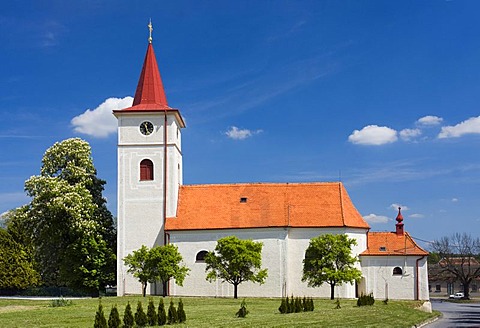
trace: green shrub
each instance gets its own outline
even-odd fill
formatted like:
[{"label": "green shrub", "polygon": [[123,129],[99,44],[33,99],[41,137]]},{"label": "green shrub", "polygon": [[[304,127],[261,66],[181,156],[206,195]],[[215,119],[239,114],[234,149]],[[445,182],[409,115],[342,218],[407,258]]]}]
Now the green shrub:
[{"label": "green shrub", "polygon": [[155,310],[155,306],[152,298],[151,300],[150,298],[147,311],[147,319],[148,325],[153,326],[155,326],[156,325],[158,320],[157,318],[157,314]]},{"label": "green shrub", "polygon": [[295,313],[297,313],[302,312],[303,308],[301,303],[301,299],[298,297],[296,297],[295,300],[294,304],[295,308]]},{"label": "green shrub", "polygon": [[128,302],[125,310],[123,320],[124,328],[132,328],[134,325],[134,319],[130,304]]},{"label": "green shrub", "polygon": [[164,303],[163,298],[161,298],[159,303],[158,310],[158,325],[161,326],[165,325],[167,321],[167,318]]},{"label": "green shrub", "polygon": [[147,321],[147,316],[144,311],[142,305],[141,301],[139,301],[137,305],[137,309],[135,315],[135,322],[138,327],[144,327],[147,325],[148,319]]},{"label": "green shrub", "polygon": [[288,305],[288,313],[294,313],[295,311],[295,301],[293,295],[291,295],[290,302]]},{"label": "green shrub", "polygon": [[60,298],[52,300],[50,306],[53,307],[63,307],[72,305],[74,303],[70,300],[67,300],[62,297],[60,297]]},{"label": "green shrub", "polygon": [[241,304],[240,309],[237,311],[236,316],[240,318],[245,318],[249,312],[246,307],[246,303],[244,299]]},{"label": "green shrub", "polygon": [[178,317],[177,312],[172,300],[170,302],[169,310],[168,308],[167,323],[170,324],[174,324],[178,322]]},{"label": "green shrub", "polygon": [[122,325],[121,324],[119,313],[116,305],[112,307],[109,317],[108,322],[108,327],[111,328],[118,328]]},{"label": "green shrub", "polygon": [[95,316],[94,328],[107,328],[107,324],[105,316],[103,311],[103,307],[100,300],[99,304],[98,309]]},{"label": "green shrub", "polygon": [[284,298],[282,298],[281,304],[279,308],[279,312],[282,314],[286,314],[288,311],[288,307],[286,301],[286,299]]},{"label": "green shrub", "polygon": [[178,315],[178,322],[181,323],[185,322],[186,320],[186,312],[185,314],[183,303],[181,298],[179,301],[177,313]]},{"label": "green shrub", "polygon": [[357,302],[357,306],[369,306],[373,305],[375,301],[372,293],[366,295],[362,293],[360,297],[358,298]]}]

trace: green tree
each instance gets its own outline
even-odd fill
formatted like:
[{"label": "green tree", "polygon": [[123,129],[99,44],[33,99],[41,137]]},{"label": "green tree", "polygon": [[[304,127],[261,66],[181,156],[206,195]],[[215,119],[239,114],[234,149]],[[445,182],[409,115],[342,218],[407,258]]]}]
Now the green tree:
[{"label": "green tree", "polygon": [[177,311],[174,305],[172,300],[171,299],[168,311],[167,319],[167,323],[170,324],[174,324],[178,322],[178,316]]},{"label": "green tree", "polygon": [[[181,286],[189,270],[186,266],[182,265],[182,257],[175,245],[169,244],[170,245],[157,246],[150,249],[144,245],[139,249],[134,251],[123,259],[124,263],[129,267],[128,272],[138,279],[142,285],[142,295],[146,297],[146,291],[147,283],[152,283],[159,280],[165,285],[170,279],[174,278],[176,283]],[[163,295],[166,296],[166,287],[163,290]]]},{"label": "green tree", "polygon": [[183,302],[181,298],[179,301],[177,313],[178,317],[178,322],[181,323],[185,322],[186,320],[186,314],[184,308]]},{"label": "green tree", "polygon": [[137,327],[144,327],[147,325],[148,321],[147,315],[145,313],[142,306],[142,302],[138,300],[136,312],[134,318],[135,318],[135,322]]},{"label": "green tree", "polygon": [[206,279],[211,282],[220,279],[234,285],[234,298],[238,299],[238,285],[246,281],[263,284],[267,276],[267,269],[261,269],[261,255],[263,243],[259,242],[254,242],[251,240],[241,240],[234,236],[230,236],[218,240],[215,250],[206,254],[205,258],[207,275]]},{"label": "green tree", "polygon": [[154,326],[156,325],[158,320],[156,310],[155,312],[155,307],[153,299],[150,299],[148,305],[147,313],[148,323],[150,326]]},{"label": "green tree", "polygon": [[31,257],[22,245],[14,240],[10,234],[4,229],[0,227],[0,289],[9,289],[13,290],[24,289],[28,287],[38,285],[40,276],[34,269]]},{"label": "green tree", "polygon": [[162,298],[160,298],[158,309],[158,325],[161,326],[165,325],[167,321],[167,319],[165,307],[164,302]]},{"label": "green tree", "polygon": [[134,317],[132,312],[130,303],[128,302],[124,312],[123,323],[124,324],[124,328],[130,328],[134,326]]},{"label": "green tree", "polygon": [[480,238],[472,236],[466,233],[456,233],[448,237],[443,237],[434,241],[431,247],[433,251],[440,260],[435,264],[430,266],[429,274],[431,279],[443,281],[459,281],[462,285],[464,294],[464,298],[469,299],[470,285],[475,279],[480,278]]},{"label": "green tree", "polygon": [[119,313],[116,305],[112,307],[109,317],[108,322],[108,328],[118,328],[121,326],[121,322]]},{"label": "green tree", "polygon": [[335,286],[344,283],[352,283],[362,277],[362,272],[354,266],[358,261],[357,257],[351,255],[351,250],[352,246],[356,245],[356,241],[343,234],[336,235],[330,234],[326,234],[311,239],[305,254],[305,258],[303,261],[303,272],[302,281],[307,281],[309,287],[316,287],[320,286],[324,283],[330,284],[330,299],[334,300],[334,294]]},{"label": "green tree", "polygon": [[42,160],[40,175],[32,177],[25,182],[25,190],[32,200],[29,204],[14,211],[7,227],[26,243],[31,242],[35,260],[43,281],[47,285],[61,286],[65,285],[75,289],[96,293],[106,285],[115,283],[116,263],[115,251],[116,247],[115,228],[112,215],[106,207],[106,202],[102,195],[104,181],[97,178],[91,155],[91,148],[87,142],[77,138],[72,138],[55,144],[46,151]]},{"label": "green tree", "polygon": [[95,317],[94,328],[107,328],[107,324],[103,309],[101,302],[99,302],[98,310],[97,311]]}]

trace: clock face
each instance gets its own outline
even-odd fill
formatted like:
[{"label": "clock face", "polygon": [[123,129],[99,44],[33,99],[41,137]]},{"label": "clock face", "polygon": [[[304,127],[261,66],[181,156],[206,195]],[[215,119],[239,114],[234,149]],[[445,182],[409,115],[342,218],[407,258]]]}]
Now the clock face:
[{"label": "clock face", "polygon": [[154,132],[154,127],[152,123],[148,121],[145,121],[141,123],[139,127],[141,133],[145,135],[149,135]]}]

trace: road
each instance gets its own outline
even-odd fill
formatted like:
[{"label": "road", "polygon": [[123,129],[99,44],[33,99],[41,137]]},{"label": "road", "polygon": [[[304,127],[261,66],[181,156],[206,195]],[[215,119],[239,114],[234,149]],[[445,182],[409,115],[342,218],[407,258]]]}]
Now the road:
[{"label": "road", "polygon": [[457,303],[445,301],[438,299],[431,299],[433,309],[442,312],[443,316],[438,320],[424,327],[428,328],[473,327],[480,327],[480,303]]}]

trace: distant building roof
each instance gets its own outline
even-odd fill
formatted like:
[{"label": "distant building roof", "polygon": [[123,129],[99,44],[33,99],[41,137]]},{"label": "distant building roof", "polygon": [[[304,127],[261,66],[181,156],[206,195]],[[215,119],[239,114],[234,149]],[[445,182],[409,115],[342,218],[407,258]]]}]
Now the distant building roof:
[{"label": "distant building roof", "polygon": [[395,232],[369,232],[367,239],[367,249],[359,255],[363,256],[394,256],[415,255],[422,256],[430,254],[420,247],[406,231],[403,235],[399,235]]},{"label": "distant building roof", "polygon": [[229,229],[279,227],[348,227],[369,229],[369,226],[354,206],[341,182],[333,183],[258,183],[181,186],[179,192],[179,200],[176,218],[167,218],[165,231],[184,230]]}]

